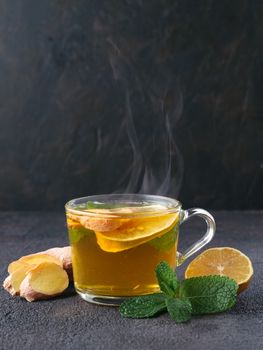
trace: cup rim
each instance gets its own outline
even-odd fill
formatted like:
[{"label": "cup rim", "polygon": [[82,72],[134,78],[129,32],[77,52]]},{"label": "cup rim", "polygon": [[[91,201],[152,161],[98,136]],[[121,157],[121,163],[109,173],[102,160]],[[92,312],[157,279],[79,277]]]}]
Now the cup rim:
[{"label": "cup rim", "polygon": [[[113,194],[103,194],[86,196],[72,199],[68,201],[65,205],[66,212],[73,214],[82,215],[86,215],[100,217],[127,217],[137,217],[158,216],[167,214],[174,213],[180,210],[182,206],[181,202],[175,199],[169,197],[158,195],[143,194],[133,193],[128,193],[122,194],[117,193]],[[135,202],[146,203],[165,204],[168,206],[163,206],[163,211],[161,208],[155,215],[154,213],[141,210],[140,212],[132,213],[118,213],[116,208],[116,213],[114,213],[114,209],[112,210],[103,209],[103,212],[95,212],[86,208],[80,209],[79,206],[89,201],[101,203],[103,202],[107,202],[107,200],[112,202],[117,201],[121,201],[129,203]]]}]

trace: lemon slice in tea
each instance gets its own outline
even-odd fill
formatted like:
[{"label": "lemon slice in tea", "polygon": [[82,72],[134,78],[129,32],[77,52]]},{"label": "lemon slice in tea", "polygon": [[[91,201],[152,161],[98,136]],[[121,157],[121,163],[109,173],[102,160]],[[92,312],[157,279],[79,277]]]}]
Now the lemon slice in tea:
[{"label": "lemon slice in tea", "polygon": [[109,252],[117,252],[132,248],[149,241],[157,237],[161,236],[167,232],[175,226],[179,219],[179,215],[180,214],[176,213],[158,216],[146,217],[138,219],[136,218],[131,218],[128,222],[124,222],[118,229],[106,232],[101,232],[95,231],[97,239],[97,242],[102,250]]}]

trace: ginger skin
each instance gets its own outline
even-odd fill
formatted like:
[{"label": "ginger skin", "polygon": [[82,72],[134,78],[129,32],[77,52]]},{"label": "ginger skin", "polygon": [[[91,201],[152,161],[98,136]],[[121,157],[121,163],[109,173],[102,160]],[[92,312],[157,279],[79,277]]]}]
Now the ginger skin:
[{"label": "ginger skin", "polygon": [[12,286],[11,281],[11,276],[9,276],[11,275],[7,276],[3,283],[3,286],[5,290],[9,292],[12,296],[14,296],[18,295],[17,293]]},{"label": "ginger skin", "polygon": [[71,247],[69,246],[65,246],[67,247],[61,247],[51,248],[45,251],[45,253],[58,259],[61,261],[63,269],[67,272],[69,279],[69,281],[73,281],[72,262],[71,251]]},{"label": "ginger skin", "polygon": [[4,289],[8,291],[13,296],[19,295],[29,301],[33,301],[42,299],[46,299],[61,294],[68,286],[69,281],[73,280],[72,270],[71,249],[70,247],[55,247],[57,248],[52,248],[45,251],[21,257],[20,259],[10,263],[8,268],[9,276],[4,280],[3,285]]}]

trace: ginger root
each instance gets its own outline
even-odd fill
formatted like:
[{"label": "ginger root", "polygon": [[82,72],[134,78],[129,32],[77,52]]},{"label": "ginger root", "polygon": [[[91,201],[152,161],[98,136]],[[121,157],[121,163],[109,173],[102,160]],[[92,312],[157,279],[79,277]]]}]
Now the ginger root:
[{"label": "ginger root", "polygon": [[66,272],[62,267],[55,263],[51,262],[42,262],[28,272],[26,276],[23,280],[20,286],[20,296],[25,298],[27,301],[32,302],[32,301],[50,298],[50,296],[56,296],[60,294],[68,287],[69,281],[68,276]]},{"label": "ginger root", "polygon": [[73,281],[72,263],[71,252],[71,247],[69,246],[65,246],[67,247],[58,248],[58,247],[49,249],[42,253],[44,253],[48,254],[48,255],[58,259],[61,263],[64,270],[66,270],[67,273],[69,278],[69,281]]},{"label": "ginger root", "polygon": [[3,287],[13,296],[19,295],[29,301],[44,299],[60,294],[68,287],[68,283],[72,280],[72,272],[71,247],[64,247],[60,248],[52,248],[45,251],[24,256],[17,260],[10,263],[8,267],[9,276],[4,280]]},{"label": "ginger root", "polygon": [[27,273],[31,270],[32,266],[28,265],[24,265],[16,270],[12,273],[10,275],[10,282],[13,290],[11,291],[16,294],[14,295],[19,295],[20,290],[20,286],[25,277]]},{"label": "ginger root", "polygon": [[11,277],[10,275],[4,280],[3,285],[4,289],[7,291],[13,296],[17,295],[17,294],[13,287],[12,286],[11,281]]},{"label": "ginger root", "polygon": [[[116,230],[122,226],[125,223],[129,222],[130,220],[129,218],[125,218],[119,219],[115,217],[105,217],[109,213],[109,209],[105,209],[99,208],[101,209],[89,209],[89,214],[82,216],[76,215],[69,213],[67,213],[68,222],[68,226],[73,227],[80,223],[80,225],[90,230],[97,232],[107,232]],[[128,215],[133,213],[133,209],[126,207],[124,208],[118,208],[118,214],[122,213],[123,214]],[[96,216],[96,214],[102,214],[105,213],[104,217]]]},{"label": "ginger root", "polygon": [[11,262],[8,266],[8,273],[11,274],[15,271],[21,268],[30,266],[29,264],[20,260],[18,260]]}]

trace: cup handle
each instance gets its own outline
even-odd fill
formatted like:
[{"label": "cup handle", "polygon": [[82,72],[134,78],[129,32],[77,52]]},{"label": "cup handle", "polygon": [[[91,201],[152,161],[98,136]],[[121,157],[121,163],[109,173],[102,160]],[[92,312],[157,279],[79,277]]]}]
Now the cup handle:
[{"label": "cup handle", "polygon": [[207,230],[204,236],[199,240],[193,244],[182,253],[177,252],[177,266],[179,266],[187,259],[196,252],[202,248],[211,241],[214,236],[216,230],[216,226],[215,221],[213,217],[210,213],[203,209],[197,208],[192,208],[190,209],[181,211],[181,215],[180,224],[195,216],[198,216],[202,218],[206,221],[207,226]]}]

